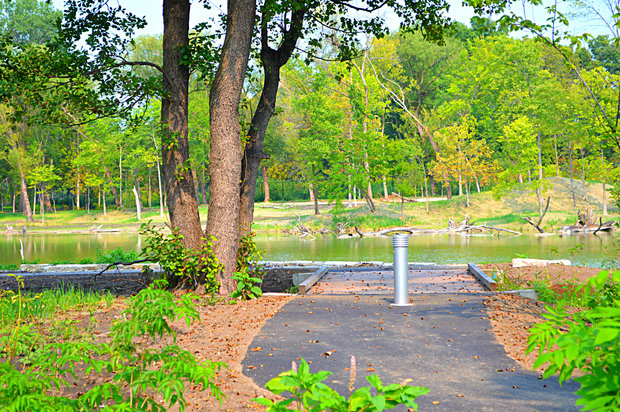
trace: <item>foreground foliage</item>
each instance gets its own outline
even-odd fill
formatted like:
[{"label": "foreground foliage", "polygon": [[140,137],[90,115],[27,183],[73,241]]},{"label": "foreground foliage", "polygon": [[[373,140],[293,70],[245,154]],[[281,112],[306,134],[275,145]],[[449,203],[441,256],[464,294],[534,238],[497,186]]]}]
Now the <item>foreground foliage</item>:
[{"label": "foreground foliage", "polygon": [[[46,329],[43,324],[50,321],[33,310],[39,303],[41,295],[26,296],[21,293],[22,280],[17,278],[20,285],[18,292],[4,292],[0,300],[3,313],[11,309],[16,316],[9,318],[4,316],[0,331],[0,404],[8,411],[37,410],[92,410],[107,406],[120,410],[141,410],[164,411],[176,405],[183,411],[186,404],[184,397],[186,383],[208,390],[217,400],[224,396],[214,381],[215,374],[224,364],[217,362],[198,362],[190,352],[180,349],[176,344],[176,334],[169,323],[181,319],[189,325],[200,318],[193,301],[198,297],[188,293],[178,300],[169,292],[163,289],[161,281],[142,291],[129,300],[128,307],[109,332],[109,341],[102,343],[95,340],[91,322],[81,334],[73,321],[59,322]],[[104,375],[106,381],[75,397],[63,396],[63,392],[71,387],[71,382],[92,375]],[[171,342],[159,348],[155,345],[159,342]]]},{"label": "foreground foliage", "polygon": [[143,258],[159,263],[165,273],[166,279],[171,287],[186,286],[196,289],[200,285],[204,285],[206,294],[214,294],[218,292],[219,284],[216,277],[222,266],[213,254],[211,237],[204,239],[201,248],[193,249],[186,247],[183,242],[183,237],[176,228],[171,234],[167,234],[149,223],[141,226],[139,233],[146,236],[146,244],[141,253]]},{"label": "foreground foliage", "polygon": [[544,315],[547,321],[532,327],[527,354],[538,348],[538,358],[534,365],[534,369],[549,363],[543,376],[546,378],[559,372],[559,379],[562,384],[579,370],[585,374],[574,379],[582,385],[576,393],[582,397],[577,400],[577,406],[584,406],[587,410],[607,411],[620,409],[620,270],[613,273],[602,271],[583,285],[580,290],[589,300],[589,309],[572,315],[568,313],[562,301],[554,308],[547,305],[548,314]]},{"label": "foreground foliage", "polygon": [[[360,388],[352,392],[349,398],[345,398],[322,382],[332,373],[327,371],[310,372],[308,363],[302,358],[299,367],[282,373],[267,383],[265,388],[278,395],[288,391],[293,395],[291,398],[275,402],[265,398],[257,398],[253,400],[267,407],[267,412],[302,411],[363,411],[374,412],[392,408],[402,404],[417,411],[416,398],[429,392],[429,388],[408,386],[403,383],[384,386],[379,378],[374,374],[366,378],[371,386]],[[371,387],[377,391],[377,395],[371,395]]]}]

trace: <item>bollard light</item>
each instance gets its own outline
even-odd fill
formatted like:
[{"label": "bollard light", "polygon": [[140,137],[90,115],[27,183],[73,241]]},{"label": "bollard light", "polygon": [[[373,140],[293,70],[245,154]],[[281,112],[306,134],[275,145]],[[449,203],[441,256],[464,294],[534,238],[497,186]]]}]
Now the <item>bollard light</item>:
[{"label": "bollard light", "polygon": [[394,306],[410,306],[408,295],[408,275],[409,271],[408,264],[408,235],[397,234],[393,236],[394,262],[393,268],[394,272]]}]

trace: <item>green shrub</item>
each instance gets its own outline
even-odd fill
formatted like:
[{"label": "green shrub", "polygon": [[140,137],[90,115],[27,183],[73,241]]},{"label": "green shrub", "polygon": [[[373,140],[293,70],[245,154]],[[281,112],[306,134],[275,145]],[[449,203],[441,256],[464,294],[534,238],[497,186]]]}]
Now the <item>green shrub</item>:
[{"label": "green shrub", "polygon": [[543,376],[547,378],[559,372],[559,379],[561,383],[572,377],[576,370],[584,373],[574,379],[582,385],[576,394],[582,396],[577,401],[577,406],[584,406],[587,410],[608,411],[620,409],[620,297],[618,286],[620,282],[620,270],[610,274],[604,271],[593,277],[580,288],[579,292],[588,298],[591,305],[590,309],[570,315],[564,307],[564,302],[560,301],[556,309],[547,305],[548,314],[543,315],[548,320],[531,328],[527,353],[538,349],[538,357],[534,369],[549,363]]},{"label": "green shrub", "polygon": [[141,253],[144,258],[150,261],[159,263],[165,273],[165,276],[171,287],[176,287],[180,286],[194,289],[203,284],[207,294],[217,293],[219,289],[219,283],[216,278],[217,273],[221,270],[222,266],[214,255],[210,238],[205,238],[202,247],[196,250],[185,247],[183,243],[183,236],[176,229],[169,234],[164,234],[162,230],[150,225],[150,223],[141,225],[139,233],[146,236],[146,244]]},{"label": "green shrub", "polygon": [[[194,305],[197,295],[187,294],[178,300],[170,293],[160,288],[159,282],[130,298],[128,308],[122,313],[123,317],[113,325],[109,334],[110,343],[98,344],[91,333],[75,335],[75,321],[61,321],[45,332],[36,323],[24,321],[22,309],[38,299],[38,295],[27,300],[19,291],[11,297],[19,311],[9,334],[1,333],[4,350],[0,354],[0,379],[0,404],[7,410],[97,410],[104,405],[119,410],[139,410],[164,411],[177,405],[182,412],[186,405],[184,394],[186,383],[207,390],[217,399],[221,400],[223,395],[215,383],[215,374],[224,364],[216,362],[198,362],[190,352],[180,349],[176,344],[176,335],[169,323],[183,318],[189,325],[200,317]],[[61,389],[70,386],[68,378],[79,379],[104,372],[112,375],[112,381],[95,386],[75,399],[62,396]],[[170,339],[172,344],[158,348],[156,343]],[[79,364],[84,366],[83,372],[76,371]],[[157,398],[163,399],[163,403],[157,402]]]},{"label": "green shrub", "polygon": [[304,411],[363,411],[372,412],[390,409],[402,404],[417,411],[416,398],[429,392],[429,388],[408,386],[403,383],[384,386],[379,378],[374,374],[365,378],[378,395],[372,395],[368,386],[353,391],[347,400],[322,382],[332,373],[325,371],[310,373],[308,363],[302,358],[299,367],[282,373],[267,383],[266,388],[275,394],[280,395],[288,391],[292,394],[292,398],[274,402],[265,398],[254,398],[255,402],[267,407],[267,412]]},{"label": "green shrub", "polygon": [[113,250],[105,252],[98,248],[96,252],[96,257],[95,259],[96,263],[109,264],[119,262],[128,263],[136,261],[140,258],[139,253],[135,251],[126,251],[119,247]]}]

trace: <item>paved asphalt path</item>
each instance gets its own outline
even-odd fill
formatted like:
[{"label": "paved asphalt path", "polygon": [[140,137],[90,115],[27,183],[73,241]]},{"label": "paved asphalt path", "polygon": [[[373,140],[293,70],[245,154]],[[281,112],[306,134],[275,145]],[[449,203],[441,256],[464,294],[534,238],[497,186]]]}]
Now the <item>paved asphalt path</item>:
[{"label": "paved asphalt path", "polygon": [[[368,386],[365,377],[375,372],[386,384],[412,379],[411,385],[427,386],[431,393],[418,399],[419,411],[555,411],[576,410],[574,392],[579,388],[576,382],[566,382],[562,388],[555,378],[540,380],[536,372],[528,371],[506,356],[502,346],[495,341],[483,301],[485,295],[461,294],[414,295],[412,307],[391,307],[392,298],[387,296],[307,296],[294,299],[266,323],[253,342],[243,362],[243,372],[261,386],[280,373],[291,368],[291,362],[301,357],[311,362],[310,371],[328,370],[334,373],[325,382],[344,396],[348,395],[349,371],[352,356],[356,356],[357,372],[355,387]],[[393,410],[407,410],[403,407]]]}]

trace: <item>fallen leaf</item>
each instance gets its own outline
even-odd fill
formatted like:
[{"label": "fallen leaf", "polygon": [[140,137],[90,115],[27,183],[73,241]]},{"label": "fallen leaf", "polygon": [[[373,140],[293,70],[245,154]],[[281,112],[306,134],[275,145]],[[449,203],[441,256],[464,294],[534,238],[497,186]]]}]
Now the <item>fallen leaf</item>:
[{"label": "fallen leaf", "polygon": [[254,347],[256,348],[252,348],[251,351],[253,352],[257,352],[262,351],[262,347]]}]

